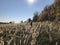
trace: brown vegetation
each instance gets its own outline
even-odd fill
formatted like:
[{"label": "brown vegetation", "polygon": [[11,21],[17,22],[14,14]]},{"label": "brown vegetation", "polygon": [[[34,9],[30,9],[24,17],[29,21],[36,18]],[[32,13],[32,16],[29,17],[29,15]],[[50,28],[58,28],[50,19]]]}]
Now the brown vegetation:
[{"label": "brown vegetation", "polygon": [[[55,2],[52,4],[53,5],[47,6],[44,8],[44,10],[42,11],[43,12],[38,15],[38,14],[36,14],[37,15],[37,17],[36,16],[34,16],[35,18],[33,18],[33,20],[36,19],[36,21],[35,22],[37,22],[37,21],[60,21],[60,0],[55,0]],[[37,17],[38,17],[38,18]]]}]

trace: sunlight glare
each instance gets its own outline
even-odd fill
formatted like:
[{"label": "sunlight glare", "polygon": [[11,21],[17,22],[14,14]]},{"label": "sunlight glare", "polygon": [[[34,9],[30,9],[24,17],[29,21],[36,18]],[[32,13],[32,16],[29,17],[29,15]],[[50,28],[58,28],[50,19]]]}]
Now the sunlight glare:
[{"label": "sunlight glare", "polygon": [[34,4],[35,0],[27,0],[28,4]]}]

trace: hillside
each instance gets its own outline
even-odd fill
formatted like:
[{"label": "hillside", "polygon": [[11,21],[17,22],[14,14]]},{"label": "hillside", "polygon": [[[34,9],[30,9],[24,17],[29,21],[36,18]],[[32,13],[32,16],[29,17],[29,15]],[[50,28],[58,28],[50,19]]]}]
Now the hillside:
[{"label": "hillside", "polygon": [[[37,14],[38,15],[38,18],[36,17],[34,19],[36,19],[36,21],[60,21],[60,0],[55,0],[54,3],[51,5],[50,6],[46,6],[44,9],[39,15]],[[37,19],[36,19],[37,18]]]}]

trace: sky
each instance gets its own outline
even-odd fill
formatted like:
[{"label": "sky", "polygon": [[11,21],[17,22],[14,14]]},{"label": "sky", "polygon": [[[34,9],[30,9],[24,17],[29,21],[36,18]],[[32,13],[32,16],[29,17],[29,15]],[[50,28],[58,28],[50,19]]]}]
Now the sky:
[{"label": "sky", "polygon": [[50,5],[55,1],[53,0],[0,0],[0,22],[9,22],[10,21],[19,22],[23,20],[24,21],[28,19],[28,18],[32,18],[33,17],[35,12],[37,12],[41,13],[41,12],[44,8],[46,5]]}]

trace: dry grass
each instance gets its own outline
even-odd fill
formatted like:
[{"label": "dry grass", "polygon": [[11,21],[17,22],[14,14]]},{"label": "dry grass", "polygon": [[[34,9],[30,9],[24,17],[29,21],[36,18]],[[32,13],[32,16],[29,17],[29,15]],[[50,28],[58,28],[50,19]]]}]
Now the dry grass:
[{"label": "dry grass", "polygon": [[[51,22],[47,22],[49,21],[45,22],[33,22],[33,24],[31,28],[30,24],[0,24],[0,45],[49,45],[49,44],[53,45],[56,44],[57,41],[59,45],[60,43],[60,21],[59,23]],[[51,44],[51,43],[52,43],[53,44]]]}]

